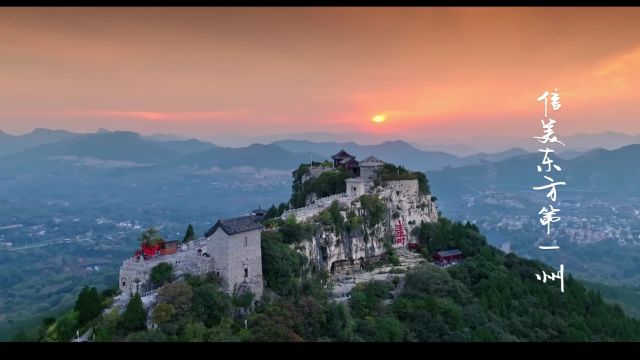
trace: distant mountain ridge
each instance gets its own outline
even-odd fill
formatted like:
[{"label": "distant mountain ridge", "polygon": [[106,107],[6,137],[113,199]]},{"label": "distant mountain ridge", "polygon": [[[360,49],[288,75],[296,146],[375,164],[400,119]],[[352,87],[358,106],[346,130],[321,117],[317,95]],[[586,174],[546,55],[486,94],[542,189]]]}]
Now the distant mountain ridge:
[{"label": "distant mountain ridge", "polygon": [[[609,192],[613,194],[621,194],[640,195],[640,189],[637,185],[640,181],[640,167],[636,164],[640,156],[640,144],[634,144],[611,150],[601,149],[590,151],[577,157],[561,161],[562,171],[562,177],[570,186],[571,190],[603,192]],[[540,154],[533,153],[513,157],[498,162],[432,171],[430,175],[431,184],[443,197],[456,198],[462,196],[465,191],[472,191],[466,183],[468,179],[474,179],[475,183],[481,183],[491,185],[494,190],[511,191],[515,189],[529,190],[537,178],[536,166],[540,164],[542,158]],[[481,191],[484,189],[475,189]]]},{"label": "distant mountain ridge", "polygon": [[123,160],[141,163],[159,163],[164,161],[177,159],[177,155],[173,152],[141,138],[139,134],[132,132],[117,131],[115,132],[104,132],[92,134],[79,135],[67,140],[40,145],[26,150],[14,156],[24,158],[36,158],[62,156],[90,157],[102,160]]},{"label": "distant mountain ridge", "polygon": [[[154,163],[163,163],[176,161],[186,155],[209,151],[211,156],[222,156],[232,160],[237,154],[244,164],[269,163],[277,166],[296,165],[288,161],[307,162],[311,160],[324,160],[343,148],[361,159],[369,155],[373,155],[387,161],[424,171],[439,170],[448,167],[461,167],[501,161],[516,156],[537,152],[536,141],[510,139],[512,143],[521,143],[523,147],[514,147],[495,152],[476,152],[470,155],[461,156],[434,149],[449,148],[457,154],[475,151],[475,143],[471,146],[455,144],[447,145],[435,141],[426,145],[422,142],[397,140],[385,141],[375,144],[364,144],[353,141],[330,141],[318,142],[306,140],[280,140],[270,143],[273,147],[263,147],[262,151],[272,152],[271,157],[259,152],[256,144],[243,147],[223,147],[206,141],[169,134],[142,135],[129,131],[112,131],[101,129],[95,133],[81,134],[63,130],[53,130],[38,128],[27,134],[16,136],[0,131],[0,157],[25,153],[21,156],[37,156],[38,152],[50,152],[49,155],[96,156],[101,159],[107,156],[111,161],[116,154],[125,161],[150,161]],[[558,157],[567,160],[575,159],[598,147],[609,149],[636,143],[640,143],[640,136],[611,132],[598,134],[579,134],[562,139],[571,145],[558,153]],[[129,143],[115,144],[125,140],[117,136],[94,138],[103,142],[104,149],[99,149],[96,144],[88,144],[90,137],[109,134],[130,134]],[[209,159],[205,161],[206,155],[191,155],[184,158],[189,166],[188,159],[198,159],[196,163],[228,164],[232,161],[221,160],[213,161]],[[332,134],[327,132],[313,133],[316,137],[327,138]],[[290,153],[307,154],[304,160],[302,156],[280,153],[280,149]],[[52,144],[71,140],[75,138],[84,139],[57,145]],[[255,162],[247,158],[252,152],[249,148],[254,150]],[[276,157],[283,157],[286,161],[274,161]],[[44,145],[52,145],[48,147],[37,148]],[[496,137],[499,143],[502,138]],[[135,151],[141,154],[131,154]]]},{"label": "distant mountain ridge", "polygon": [[38,128],[27,134],[16,136],[0,131],[0,156],[18,153],[19,152],[39,145],[51,143],[69,139],[79,135],[79,134],[63,130],[53,130]]},{"label": "distant mountain ridge", "polygon": [[[273,143],[293,139],[314,142],[330,142],[347,143],[352,142],[370,145],[383,143],[391,137],[403,139],[417,149],[427,151],[441,151],[461,157],[464,157],[483,152],[488,153],[495,153],[505,151],[512,148],[522,148],[530,152],[536,151],[538,144],[532,137],[536,135],[518,137],[495,135],[486,135],[470,138],[461,139],[442,137],[414,137],[401,134],[387,134],[383,136],[378,134],[358,133],[309,132],[281,135],[273,135],[252,139],[256,142],[262,142]],[[633,135],[612,131],[597,133],[581,133],[570,135],[558,134],[567,145],[567,150],[584,151],[599,148],[612,150],[622,146],[640,143],[640,135]]]},{"label": "distant mountain ridge", "polygon": [[440,151],[423,151],[402,140],[387,141],[377,145],[360,145],[353,142],[342,143],[336,142],[314,142],[303,140],[284,140],[274,142],[273,144],[291,152],[313,152],[328,157],[336,153],[338,149],[343,149],[360,159],[373,155],[385,161],[402,165],[423,171],[440,169],[446,167],[456,167],[503,160],[510,157],[529,153],[523,149],[515,148],[493,154],[481,153],[465,157],[461,157]]},{"label": "distant mountain ridge", "polygon": [[61,158],[68,157],[130,162],[140,164],[167,166],[178,166],[203,169],[213,167],[230,168],[236,166],[249,166],[257,168],[293,169],[302,162],[307,162],[313,158],[320,159],[321,155],[310,153],[292,153],[274,145],[253,144],[247,147],[237,148],[220,147],[212,144],[193,139],[181,141],[158,142],[147,140],[136,132],[114,131],[78,135],[66,140],[38,145],[18,153],[0,158],[6,163],[27,163],[31,161]]}]

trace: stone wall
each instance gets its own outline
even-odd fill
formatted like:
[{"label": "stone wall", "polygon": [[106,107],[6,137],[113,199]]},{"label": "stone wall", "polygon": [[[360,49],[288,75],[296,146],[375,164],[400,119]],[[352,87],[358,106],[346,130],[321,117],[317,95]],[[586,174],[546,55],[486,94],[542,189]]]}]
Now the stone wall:
[{"label": "stone wall", "polygon": [[361,164],[360,171],[360,177],[364,179],[372,181],[376,178],[377,174],[377,173],[382,167],[382,165],[378,166],[362,166]]},{"label": "stone wall", "polygon": [[123,261],[119,274],[119,287],[123,294],[129,296],[137,292],[143,293],[152,289],[149,278],[152,268],[163,262],[170,263],[173,267],[175,276],[179,277],[188,273],[197,275],[209,272],[213,264],[213,258],[202,256],[196,249],[201,248],[202,242],[191,242],[187,246],[183,246],[177,253],[169,255],[159,255],[147,260],[141,258],[131,257]]},{"label": "stone wall", "polygon": [[[235,287],[243,285],[256,295],[256,298],[261,298],[263,291],[262,262],[261,255],[261,230],[248,231],[228,236],[222,229],[218,229],[213,235],[207,238],[208,250],[214,260],[214,267],[212,271],[218,273],[222,279],[224,288],[231,294]],[[245,277],[245,269],[247,269],[247,277]]]},{"label": "stone wall", "polygon": [[[261,245],[260,230],[249,231],[229,236],[220,229],[209,238],[191,242],[181,248],[177,253],[163,256],[159,255],[148,260],[132,257],[124,260],[120,270],[119,288],[126,297],[136,292],[146,292],[152,289],[149,279],[152,268],[162,262],[172,263],[176,277],[180,277],[186,274],[202,275],[210,272],[218,274],[222,279],[223,288],[229,293],[233,293],[235,287],[242,287],[254,293],[259,299],[263,292]],[[245,279],[245,267],[248,271]],[[204,252],[210,256],[203,256]],[[139,282],[135,282],[137,278]]]},{"label": "stone wall", "polygon": [[395,193],[396,198],[399,198],[401,196],[408,198],[417,198],[419,193],[419,184],[417,179],[413,180],[400,180],[388,181],[383,184],[383,187]]},{"label": "stone wall", "polygon": [[436,222],[438,219],[438,210],[430,195],[424,195],[419,193],[418,180],[398,180],[385,182],[382,187],[378,187],[375,191],[386,203],[390,214],[389,224],[390,228],[394,227],[397,220],[392,219],[394,212],[397,212],[407,232],[408,239],[412,238],[411,231],[422,222]]},{"label": "stone wall", "polygon": [[310,165],[308,174],[303,175],[301,179],[303,183],[308,180],[319,176],[323,173],[335,170],[331,167],[319,166],[311,166]]},{"label": "stone wall", "polygon": [[335,199],[342,203],[349,203],[352,199],[345,193],[339,193],[341,194],[336,194],[315,200],[313,204],[308,205],[304,207],[290,210],[286,210],[280,218],[284,220],[292,215],[299,221],[304,221],[308,220],[330,205]]}]

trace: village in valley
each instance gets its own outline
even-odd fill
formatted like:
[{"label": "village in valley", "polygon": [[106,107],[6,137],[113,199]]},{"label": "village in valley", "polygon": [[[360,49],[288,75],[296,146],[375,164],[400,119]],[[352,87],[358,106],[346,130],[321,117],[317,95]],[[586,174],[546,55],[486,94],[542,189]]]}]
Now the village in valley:
[{"label": "village in valley", "polygon": [[[423,223],[437,223],[439,214],[423,173],[422,183],[411,171],[392,165],[396,173],[381,175],[385,162],[371,155],[360,162],[343,149],[332,157],[333,162],[304,164],[296,171],[302,187],[325,174],[344,174],[344,192],[319,197],[313,192],[305,193],[304,206],[285,210],[276,217],[268,218],[268,212],[260,207],[243,216],[219,220],[201,236],[190,235],[190,241],[166,241],[152,228],[141,234],[141,247],[130,257],[123,261],[119,276],[119,293],[114,299],[113,305],[105,313],[117,308],[122,313],[133,295],[140,294],[146,311],[153,312],[158,290],[149,277],[157,265],[169,263],[175,280],[185,276],[212,274],[221,279],[221,289],[230,294],[252,294],[253,305],[257,304],[270,286],[263,277],[261,243],[263,233],[278,231],[278,224],[287,221],[319,225],[306,242],[293,247],[307,258],[312,268],[330,275],[324,286],[331,289],[335,302],[348,301],[352,289],[359,284],[374,280],[393,281],[396,286],[391,292],[391,297],[402,289],[404,274],[410,269],[421,265],[447,267],[462,260],[464,254],[458,249],[449,249],[431,254],[433,262],[429,264],[421,252],[414,229]],[[340,218],[361,225],[348,231],[337,231],[322,220],[323,214],[332,208],[339,209]],[[376,222],[370,222],[371,200],[379,206]],[[157,326],[151,321],[147,321],[147,327]]]}]

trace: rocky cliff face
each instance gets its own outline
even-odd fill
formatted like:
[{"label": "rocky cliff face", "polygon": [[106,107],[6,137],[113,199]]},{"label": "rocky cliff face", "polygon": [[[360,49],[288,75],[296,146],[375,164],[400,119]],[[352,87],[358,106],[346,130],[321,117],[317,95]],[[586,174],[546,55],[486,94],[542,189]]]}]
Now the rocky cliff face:
[{"label": "rocky cliff face", "polygon": [[[398,181],[390,181],[372,191],[382,199],[387,208],[386,220],[372,228],[362,229],[349,233],[344,231],[337,235],[331,227],[319,228],[311,240],[297,245],[297,250],[304,254],[317,269],[333,272],[341,272],[346,273],[359,270],[369,262],[375,261],[385,254],[384,238],[393,236],[395,229],[395,224],[400,220],[404,225],[409,237],[412,229],[423,221],[428,222],[435,222],[438,218],[438,211],[430,195],[419,194],[417,180],[402,180]],[[346,218],[347,211],[353,210],[360,215],[360,203],[356,198],[342,214]]]},{"label": "rocky cliff face", "polygon": [[[390,214],[389,219],[389,224],[392,229],[399,220],[403,223],[409,236],[410,232],[423,221],[426,222],[437,222],[438,218],[438,211],[435,203],[432,199],[431,195],[425,195],[418,193],[418,180],[399,180],[386,182],[383,187],[377,187],[374,191],[386,204]],[[398,217],[394,220],[394,214]]]},{"label": "rocky cliff face", "polygon": [[345,231],[337,235],[332,229],[328,228],[318,230],[314,235],[311,241],[307,241],[298,245],[297,249],[308,258],[311,263],[318,269],[333,272],[347,272],[360,270],[366,263],[377,259],[386,252],[383,241],[386,229],[380,224],[368,230],[366,235],[362,230],[349,233]]}]

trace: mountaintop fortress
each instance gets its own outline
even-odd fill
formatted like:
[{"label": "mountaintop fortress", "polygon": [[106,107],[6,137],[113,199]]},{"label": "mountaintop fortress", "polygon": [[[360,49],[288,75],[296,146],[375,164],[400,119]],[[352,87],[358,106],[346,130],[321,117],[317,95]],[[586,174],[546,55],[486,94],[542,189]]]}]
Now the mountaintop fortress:
[{"label": "mountaintop fortress", "polygon": [[[297,222],[314,225],[309,241],[298,244],[294,248],[306,256],[313,268],[333,274],[346,274],[361,270],[369,264],[378,260],[394,248],[410,248],[417,242],[411,230],[423,222],[437,222],[438,212],[425,176],[390,164],[371,156],[359,162],[346,151],[342,150],[332,157],[333,162],[303,164],[294,173],[293,196],[288,209],[279,216],[280,221]],[[259,209],[250,214],[230,219],[220,219],[199,238],[182,244],[160,241],[154,248],[144,245],[134,256],[124,260],[119,276],[120,299],[123,304],[132,294],[153,295],[154,291],[150,276],[152,269],[162,262],[171,264],[175,276],[214,273],[220,277],[223,289],[232,294],[252,292],[258,300],[262,296],[265,285],[262,273],[261,232],[278,230],[273,220],[263,219],[264,212]]]}]

